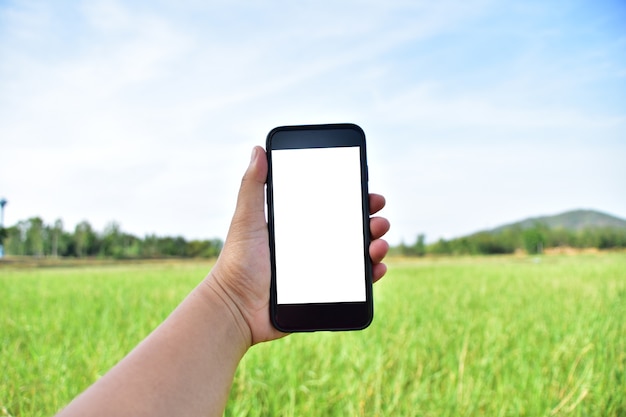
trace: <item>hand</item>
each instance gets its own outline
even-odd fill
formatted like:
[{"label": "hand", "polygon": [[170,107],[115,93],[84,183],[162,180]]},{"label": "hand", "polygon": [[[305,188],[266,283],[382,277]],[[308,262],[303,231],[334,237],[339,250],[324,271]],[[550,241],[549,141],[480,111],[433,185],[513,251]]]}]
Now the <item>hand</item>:
[{"label": "hand", "polygon": [[[265,197],[265,184],[267,176],[267,158],[262,147],[254,147],[250,164],[242,180],[236,208],[224,247],[215,266],[204,282],[212,288],[227,303],[237,322],[244,337],[248,339],[248,346],[281,337],[285,335],[274,328],[270,321],[269,308],[269,300],[271,275],[268,231],[264,213]],[[369,248],[373,266],[373,280],[378,281],[386,272],[386,266],[382,262],[389,249],[388,243],[380,238],[389,230],[390,225],[386,218],[374,217],[369,221],[372,240]],[[369,194],[371,214],[375,214],[385,206],[385,199],[382,195]]]},{"label": "hand", "polygon": [[[224,248],[215,266],[201,284],[192,291],[170,316],[127,356],[62,411],[58,416],[120,416],[222,415],[238,363],[252,344],[285,336],[271,325],[269,312],[270,262],[268,233],[264,212],[264,186],[267,174],[267,161],[262,147],[254,147],[250,165],[242,181],[235,212]],[[370,218],[372,241],[369,249],[373,264],[374,281],[380,279],[386,273],[386,267],[381,262],[388,250],[388,244],[379,238],[389,230],[389,222],[383,218]],[[369,195],[372,214],[383,208],[385,201],[381,195]]]}]

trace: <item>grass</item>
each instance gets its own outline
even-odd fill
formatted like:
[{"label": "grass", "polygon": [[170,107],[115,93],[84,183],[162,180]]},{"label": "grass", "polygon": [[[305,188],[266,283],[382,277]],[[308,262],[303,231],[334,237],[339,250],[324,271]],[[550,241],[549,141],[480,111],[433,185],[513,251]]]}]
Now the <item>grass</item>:
[{"label": "grass", "polygon": [[61,268],[0,269],[0,366],[0,415],[23,416],[45,416],[53,414],[110,368],[162,321],[209,270],[210,265],[176,264],[158,264],[119,266],[96,266]]},{"label": "grass", "polygon": [[[450,258],[391,261],[389,275],[375,286],[375,321],[363,332],[299,334],[251,348],[237,371],[225,416],[381,415],[388,416],[625,416],[626,408],[626,255],[622,252],[571,256]],[[174,308],[208,271],[210,264],[183,263],[62,268],[0,269],[0,416],[50,416],[121,358]]]}]

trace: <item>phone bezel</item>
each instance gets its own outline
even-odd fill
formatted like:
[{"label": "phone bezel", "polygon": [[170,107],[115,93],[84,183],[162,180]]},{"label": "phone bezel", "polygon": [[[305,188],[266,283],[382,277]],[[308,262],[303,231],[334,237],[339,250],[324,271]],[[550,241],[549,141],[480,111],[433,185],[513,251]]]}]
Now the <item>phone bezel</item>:
[{"label": "phone bezel", "polygon": [[[348,330],[359,330],[368,327],[373,319],[372,268],[369,252],[370,235],[369,226],[369,207],[368,174],[365,135],[362,129],[354,124],[345,123],[338,124],[283,126],[272,129],[267,136],[266,148],[268,161],[267,198],[271,269],[270,304],[270,316],[274,327],[285,332],[305,332],[327,330],[333,331]],[[360,170],[361,177],[363,240],[364,244],[363,259],[365,270],[364,283],[366,291],[366,300],[361,302],[312,303],[306,304],[277,304],[274,233],[272,171],[272,151],[285,149],[327,148],[357,146],[360,150]]]}]

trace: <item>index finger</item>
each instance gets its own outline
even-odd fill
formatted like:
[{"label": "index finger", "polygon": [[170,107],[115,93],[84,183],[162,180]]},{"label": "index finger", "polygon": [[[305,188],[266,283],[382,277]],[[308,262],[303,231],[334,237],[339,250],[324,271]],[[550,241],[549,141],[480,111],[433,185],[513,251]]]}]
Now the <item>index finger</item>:
[{"label": "index finger", "polygon": [[385,207],[386,202],[385,198],[381,195],[373,193],[369,193],[369,197],[370,215],[374,214],[381,210]]}]

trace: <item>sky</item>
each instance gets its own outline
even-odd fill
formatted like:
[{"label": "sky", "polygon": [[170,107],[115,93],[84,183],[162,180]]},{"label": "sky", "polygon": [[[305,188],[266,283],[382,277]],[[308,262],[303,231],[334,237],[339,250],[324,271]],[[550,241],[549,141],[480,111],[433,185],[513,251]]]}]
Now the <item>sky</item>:
[{"label": "sky", "polygon": [[595,209],[626,219],[626,3],[620,0],[519,1],[483,0],[453,1],[195,1],[14,1],[0,0],[0,198],[6,197],[5,226],[39,215],[48,225],[61,218],[67,231],[84,219],[100,232],[113,220],[128,234],[182,236],[188,239],[225,238],[241,180],[254,145],[264,145],[268,131],[279,125],[348,122],[359,124],[366,132],[370,173],[370,191],[384,194],[388,203],[382,214],[392,222],[389,243],[412,243],[421,232],[431,241],[456,237],[530,217],[581,208]]}]

